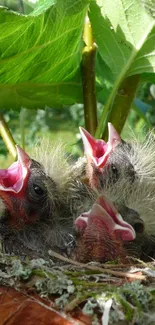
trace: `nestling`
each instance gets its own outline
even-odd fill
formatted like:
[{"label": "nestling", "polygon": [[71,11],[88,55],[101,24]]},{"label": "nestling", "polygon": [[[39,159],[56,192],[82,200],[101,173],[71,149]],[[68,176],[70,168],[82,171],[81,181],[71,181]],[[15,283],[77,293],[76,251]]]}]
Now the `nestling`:
[{"label": "nestling", "polygon": [[[121,204],[137,212],[144,223],[145,232],[144,233],[145,240],[151,238],[152,246],[153,248],[155,244],[155,226],[154,228],[155,220],[155,187],[155,141],[153,136],[150,132],[143,144],[135,140],[130,143],[123,141],[117,133],[117,132],[109,122],[108,129],[109,127],[109,139],[107,143],[102,140],[95,140],[88,132],[81,128],[82,139],[84,144],[85,153],[85,157],[79,169],[79,174],[82,180],[84,174],[88,178],[89,186],[98,190],[100,194],[105,195],[118,205],[120,211]],[[83,174],[81,177],[81,169]]]},{"label": "nestling", "polygon": [[[3,199],[6,208],[0,223],[0,229],[3,246],[6,252],[19,255],[42,256],[48,256],[48,249],[54,249],[59,252],[65,254],[69,254],[69,251],[73,252],[76,239],[74,222],[77,226],[81,213],[86,212],[88,208],[94,212],[94,203],[97,199],[99,195],[96,191],[90,189],[77,180],[73,178],[72,172],[68,162],[62,153],[61,147],[58,151],[50,148],[50,156],[48,149],[44,151],[44,157],[41,158],[41,150],[37,155],[39,162],[30,158],[21,148],[17,147],[18,157],[18,161],[13,164],[6,170],[0,170],[0,195]],[[138,215],[132,220],[130,219],[131,212],[129,208],[125,213],[126,220],[133,225],[131,227],[134,234],[133,226],[136,230],[136,224],[143,224]],[[96,233],[92,226],[89,225],[84,235],[88,238],[94,237],[97,249]],[[105,235],[105,223],[102,222],[101,233],[110,238],[112,246],[113,235],[113,228],[110,227]],[[107,252],[106,245],[104,244],[100,258],[104,261],[110,258]],[[112,209],[110,201],[106,200],[106,208]],[[95,217],[100,222],[100,214],[98,210]],[[92,259],[98,259],[98,255],[92,255]],[[124,239],[120,238],[120,245],[123,245]],[[77,259],[81,259],[80,250],[78,256],[76,255]],[[117,214],[115,207],[113,215]],[[82,235],[81,244],[85,238]],[[85,251],[86,244],[82,243]],[[115,216],[113,223],[118,219]],[[44,160],[44,166],[40,163]],[[121,253],[117,250],[117,255]],[[105,211],[102,216],[105,217]],[[79,243],[79,235],[78,237],[78,245]],[[60,173],[61,168],[63,172]]]}]

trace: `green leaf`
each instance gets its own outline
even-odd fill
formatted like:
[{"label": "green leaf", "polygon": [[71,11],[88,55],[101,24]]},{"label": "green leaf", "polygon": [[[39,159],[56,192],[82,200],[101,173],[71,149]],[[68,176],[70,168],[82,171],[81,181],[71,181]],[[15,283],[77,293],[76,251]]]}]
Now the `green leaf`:
[{"label": "green leaf", "polygon": [[80,66],[82,51],[82,37],[84,20],[89,2],[88,0],[83,1],[71,0],[64,1],[55,0],[55,2],[50,0],[41,0],[30,15],[27,16],[8,11],[4,8],[0,7],[0,93],[1,99],[0,104],[0,108],[14,108],[18,109],[22,106],[30,108],[38,107],[42,109],[45,105],[52,106],[59,106],[63,104],[70,105],[76,102],[82,101],[82,92],[81,85]]},{"label": "green leaf", "polygon": [[[135,75],[145,73],[155,73],[155,23],[151,16],[149,16],[139,0],[96,0],[98,1],[91,1],[89,14],[93,30],[95,40],[98,46],[98,50],[102,58],[102,59],[109,68],[114,79],[113,86],[103,112],[101,118],[97,131],[97,137],[101,136],[102,131],[105,127],[110,116],[113,102],[120,85],[125,78]],[[101,70],[99,73],[104,76],[104,70]]]},{"label": "green leaf", "polygon": [[144,72],[155,72],[155,22],[146,12],[139,2],[139,0],[116,0],[98,0],[97,3],[102,7],[100,7],[93,1],[91,2],[90,9],[90,16],[94,35],[101,55],[103,59],[109,67],[116,78],[121,78]]},{"label": "green leaf", "polygon": [[153,73],[143,73],[141,77],[142,81],[149,81],[153,83],[155,83],[155,74]]},{"label": "green leaf", "polygon": [[1,99],[0,104],[0,108],[7,108],[18,109],[22,106],[28,108],[40,108],[44,109],[45,105],[49,107],[60,107],[63,105],[72,105],[75,101],[79,102],[82,101],[82,91],[80,83],[71,81],[66,81],[54,82],[52,81],[48,83],[33,83],[29,82],[25,83],[24,82],[17,84],[13,85],[9,84],[0,85],[0,97]]}]

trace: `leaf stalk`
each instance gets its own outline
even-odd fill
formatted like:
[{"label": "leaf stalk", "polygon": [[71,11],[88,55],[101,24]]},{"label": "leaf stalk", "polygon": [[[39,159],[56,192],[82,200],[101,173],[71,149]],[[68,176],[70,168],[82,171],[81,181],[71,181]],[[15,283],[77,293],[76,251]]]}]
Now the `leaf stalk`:
[{"label": "leaf stalk", "polygon": [[82,63],[81,67],[82,71],[83,96],[84,104],[84,108],[85,126],[88,131],[89,132],[93,135],[94,135],[97,127],[97,103],[96,99],[95,80],[95,65],[96,49],[97,47],[93,40],[92,30],[90,22],[88,16],[86,16],[84,30],[84,41],[86,45],[83,50]]}]

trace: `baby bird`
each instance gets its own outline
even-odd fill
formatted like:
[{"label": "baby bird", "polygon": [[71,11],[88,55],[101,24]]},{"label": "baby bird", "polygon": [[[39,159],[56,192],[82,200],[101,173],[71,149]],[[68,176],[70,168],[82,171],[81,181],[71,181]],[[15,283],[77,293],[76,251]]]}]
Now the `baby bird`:
[{"label": "baby bird", "polygon": [[85,150],[85,158],[81,160],[83,162],[76,165],[76,171],[77,175],[79,169],[80,178],[88,182],[91,188],[97,188],[100,194],[105,195],[118,205],[120,210],[121,205],[129,208],[137,213],[143,221],[145,230],[143,234],[145,238],[151,238],[152,246],[153,247],[155,243],[155,173],[155,141],[153,136],[150,132],[143,144],[135,140],[130,143],[128,143],[122,140],[113,126],[109,123],[108,125],[109,131],[109,138],[107,143],[102,140],[96,140],[85,130],[81,128],[80,130]]},{"label": "baby bird", "polygon": [[126,258],[126,252],[124,248],[124,243],[135,240],[136,234],[133,228],[129,223],[125,222],[112,203],[103,196],[99,197],[93,205],[90,211],[81,214],[75,221],[76,228],[80,235],[80,239],[77,243],[76,248],[74,253],[77,258],[82,262],[88,262],[92,260],[103,262],[116,259],[117,258],[124,262]]},{"label": "baby bird", "polygon": [[[51,166],[49,175],[46,164],[45,167],[35,160],[30,158],[21,148],[17,146],[18,160],[5,170],[0,170],[0,195],[3,200],[5,207],[0,220],[0,233],[2,240],[3,246],[6,252],[10,252],[19,255],[31,255],[40,254],[44,256],[47,254],[49,248],[53,248],[56,247],[64,250],[71,238],[70,232],[73,233],[73,223],[69,214],[66,196],[65,192],[67,187],[69,189],[71,182],[70,177],[67,177],[68,169],[67,171],[68,166],[60,153],[61,149],[57,147],[57,151],[53,150],[51,156],[53,161],[50,160]],[[56,164],[60,173],[59,175],[55,173]],[[44,151],[44,160],[46,161],[47,152]],[[60,171],[60,161],[62,165],[62,174]],[[57,162],[55,164],[55,158]]]},{"label": "baby bird", "polygon": [[[5,208],[0,220],[0,231],[1,239],[5,252],[23,256],[28,255],[34,257],[40,256],[47,257],[50,248],[68,256],[75,255],[77,260],[81,260],[84,255],[87,261],[87,249],[84,238],[94,238],[93,243],[95,247],[99,247],[98,242],[98,231],[96,234],[94,220],[99,219],[98,224],[100,224],[100,233],[104,234],[104,238],[108,237],[112,246],[115,242],[116,236],[113,236],[114,224],[118,227],[116,206],[115,209],[110,201],[102,197],[103,204],[100,204],[101,199],[98,192],[93,190],[78,180],[73,177],[72,170],[67,159],[62,151],[61,147],[53,148],[44,145],[44,152],[42,145],[36,154],[37,161],[29,157],[21,148],[17,146],[18,160],[5,170],[0,170],[0,195],[4,202]],[[121,233],[126,231],[125,226],[129,223],[128,228],[132,229],[132,235],[128,240],[133,240],[135,232],[141,224],[141,229],[143,229],[143,222],[135,212],[120,205],[120,208],[125,216],[126,222],[122,226]],[[78,226],[81,215],[89,214],[88,209],[94,213],[95,201],[99,203],[98,205],[106,206],[105,211],[99,208],[95,213],[95,219],[89,217],[88,220],[94,221],[88,224],[88,229],[81,233]],[[110,259],[105,239],[104,249],[101,250],[100,259],[98,254],[92,254],[92,259],[104,261]],[[100,220],[105,218],[107,209],[112,212],[112,219],[109,213],[108,218],[113,221],[107,227],[107,223]],[[122,248],[126,239],[120,236],[119,243]],[[81,248],[83,245],[83,250],[86,254],[81,255]],[[120,254],[118,248],[116,256]],[[100,217],[103,212],[103,218]],[[134,215],[133,219],[130,215]],[[117,208],[119,211],[119,204]]]},{"label": "baby bird", "polygon": [[85,129],[81,128],[80,129],[81,134],[84,147],[85,157],[82,164],[83,172],[87,179],[91,188],[96,188],[101,191],[103,188],[107,191],[110,186],[110,191],[113,186],[117,183],[125,184],[128,178],[129,183],[133,182],[135,178],[135,174],[134,167],[126,153],[131,149],[130,145],[123,141],[111,123],[108,123],[108,127],[109,135],[107,143],[101,139],[97,140],[92,137]]}]

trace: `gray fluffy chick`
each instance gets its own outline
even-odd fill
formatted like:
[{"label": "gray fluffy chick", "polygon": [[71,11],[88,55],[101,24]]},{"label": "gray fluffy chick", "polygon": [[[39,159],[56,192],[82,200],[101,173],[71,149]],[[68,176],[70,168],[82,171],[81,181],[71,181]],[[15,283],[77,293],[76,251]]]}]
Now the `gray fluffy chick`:
[{"label": "gray fluffy chick", "polygon": [[[31,159],[23,150],[17,147],[18,157],[18,161],[16,162],[6,170],[0,170],[0,195],[3,200],[5,205],[0,222],[0,231],[3,248],[5,252],[22,256],[28,255],[34,257],[42,256],[43,257],[48,256],[48,250],[53,249],[60,253],[70,256],[74,250],[76,238],[74,223],[77,218],[83,213],[91,209],[94,203],[100,194],[97,190],[92,189],[77,178],[75,174],[75,169],[70,165],[68,160],[61,145],[57,145],[51,149],[51,144],[44,142],[36,149],[35,159]],[[121,204],[117,206],[118,210],[133,227],[136,232],[139,227],[143,228],[143,223],[138,214],[131,210]]]},{"label": "gray fluffy chick", "polygon": [[[107,143],[102,140],[95,140],[86,130],[82,129],[81,132],[85,150],[85,157],[80,159],[75,166],[75,174],[86,183],[88,183],[89,188],[97,189],[100,195],[104,195],[115,203],[121,213],[121,206],[129,209],[135,211],[143,221],[144,228],[143,231],[140,222],[137,231],[137,244],[135,243],[135,247],[141,243],[142,251],[148,255],[148,244],[150,252],[155,251],[155,170],[155,140],[152,132],[148,135],[143,143],[140,142],[135,139],[131,141],[131,143],[123,141],[119,136],[113,127],[109,122],[109,138]],[[128,219],[128,213],[123,217]]]},{"label": "gray fluffy chick", "polygon": [[68,204],[68,193],[72,185],[72,180],[69,174],[70,172],[68,163],[62,152],[61,145],[52,149],[45,143],[36,151],[37,160],[31,159],[21,148],[17,147],[18,161],[13,164],[6,170],[0,170],[0,195],[3,201],[3,209],[1,209],[0,232],[3,249],[6,253],[13,253],[18,255],[45,256],[48,254],[48,250],[56,248],[58,251],[67,250],[67,246],[72,243],[73,237],[73,220],[69,211]]}]

